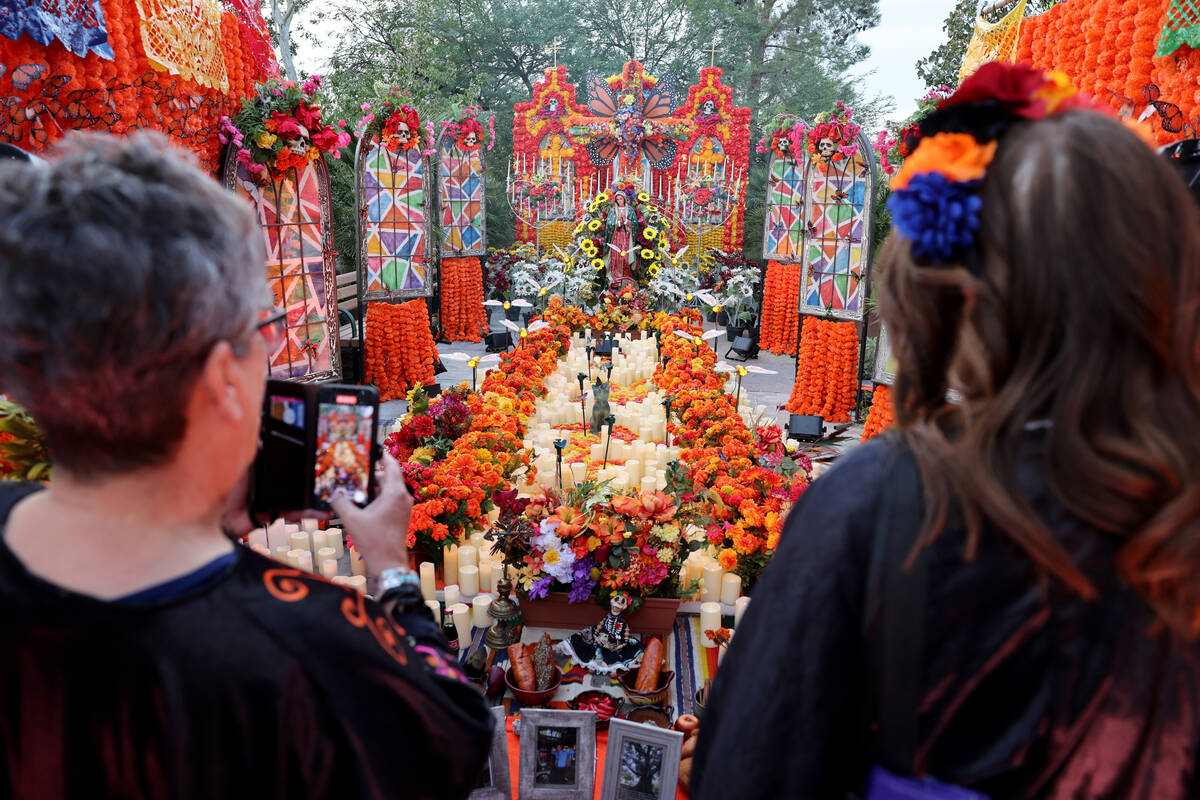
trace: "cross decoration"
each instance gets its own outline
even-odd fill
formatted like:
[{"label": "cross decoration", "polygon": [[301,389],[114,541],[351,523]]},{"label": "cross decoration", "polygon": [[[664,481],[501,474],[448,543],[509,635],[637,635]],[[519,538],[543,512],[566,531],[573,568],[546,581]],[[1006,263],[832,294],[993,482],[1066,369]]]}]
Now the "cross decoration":
[{"label": "cross decoration", "polygon": [[717,49],[715,39],[710,44],[710,48],[704,52],[710,52],[710,67],[715,67],[715,56]]},{"label": "cross decoration", "polygon": [[711,175],[715,166],[724,162],[726,157],[723,153],[715,152],[712,138],[706,138],[700,152],[691,154],[690,160],[693,165],[702,165],[702,170],[704,175]]},{"label": "cross decoration", "polygon": [[557,52],[563,48],[557,35],[552,41],[550,48],[552,52],[554,63],[554,68],[557,69]]},{"label": "cross decoration", "polygon": [[539,157],[549,162],[549,170],[552,175],[556,176],[560,175],[560,170],[563,160],[573,158],[575,151],[566,141],[566,137],[560,134],[553,134],[549,139],[548,146],[538,151]]}]

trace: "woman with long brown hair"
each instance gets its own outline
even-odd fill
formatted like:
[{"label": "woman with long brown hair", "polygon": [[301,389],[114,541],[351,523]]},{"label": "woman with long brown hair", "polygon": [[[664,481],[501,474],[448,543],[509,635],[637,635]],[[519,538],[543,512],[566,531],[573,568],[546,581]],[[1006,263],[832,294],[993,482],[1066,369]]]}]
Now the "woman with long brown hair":
[{"label": "woman with long brown hair", "polygon": [[848,455],[801,498],[722,667],[700,730],[693,797],[899,797],[1065,798],[1179,798],[1200,796],[1200,365],[1200,232],[1190,194],[1169,167],[1130,128],[1089,108],[1061,77],[995,64],[985,66],[922,124],[889,201],[895,229],[879,255],[880,305],[897,357],[897,429]]}]

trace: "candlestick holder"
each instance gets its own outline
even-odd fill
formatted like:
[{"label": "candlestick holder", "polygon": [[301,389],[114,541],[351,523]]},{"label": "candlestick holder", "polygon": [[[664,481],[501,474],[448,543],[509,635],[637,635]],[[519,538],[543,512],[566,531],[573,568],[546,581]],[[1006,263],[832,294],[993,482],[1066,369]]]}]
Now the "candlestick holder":
[{"label": "candlestick holder", "polygon": [[584,373],[580,372],[577,376],[580,388],[581,421],[585,428],[587,425],[584,386],[584,382],[586,377]]},{"label": "candlestick holder", "polygon": [[563,450],[567,444],[567,440],[563,439],[558,439],[553,442],[556,452],[556,476],[559,494],[561,494],[563,490],[562,474],[561,470],[562,464]]},{"label": "candlestick holder", "polygon": [[669,448],[670,445],[670,436],[669,427],[671,411],[673,401],[671,397],[667,397],[662,404],[665,408],[665,417],[664,434],[666,443]]},{"label": "candlestick holder", "polygon": [[590,383],[591,377],[592,359],[595,348],[590,344],[585,347],[585,351],[587,355],[587,361],[588,369],[587,378]]},{"label": "candlestick holder", "polygon": [[485,635],[485,644],[493,650],[505,649],[520,640],[523,619],[518,603],[508,596],[514,589],[506,574],[496,587],[497,596],[488,607],[488,616],[495,621]]},{"label": "candlestick holder", "polygon": [[608,425],[609,433],[606,441],[602,469],[606,467],[613,434],[613,427],[615,423],[615,415],[608,415],[604,421]]},{"label": "candlestick holder", "polygon": [[515,161],[509,164],[506,182],[506,198],[517,219],[534,230],[536,252],[541,256],[540,236],[542,231],[553,224],[571,220],[574,216],[576,190],[573,167],[569,161],[562,159],[552,162],[513,157]]}]

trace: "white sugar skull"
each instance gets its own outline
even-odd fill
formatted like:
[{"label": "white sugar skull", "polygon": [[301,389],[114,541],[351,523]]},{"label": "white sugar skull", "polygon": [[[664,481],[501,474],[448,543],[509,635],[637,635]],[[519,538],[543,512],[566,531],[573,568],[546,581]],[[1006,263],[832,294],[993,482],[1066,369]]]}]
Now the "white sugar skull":
[{"label": "white sugar skull", "polygon": [[779,138],[778,147],[779,151],[785,154],[789,152],[790,150],[791,143],[789,139],[785,137]]},{"label": "white sugar skull", "polygon": [[705,100],[701,105],[700,110],[701,114],[706,116],[715,114],[717,110],[714,102],[711,98]]},{"label": "white sugar skull", "polygon": [[464,138],[463,143],[465,148],[473,148],[477,146],[478,142],[477,134],[473,131],[469,131]]},{"label": "white sugar skull", "polygon": [[547,101],[547,105],[546,107],[549,113],[553,114],[557,112],[559,103],[558,98],[554,97],[550,97]]},{"label": "white sugar skull", "polygon": [[405,122],[399,122],[397,126],[395,135],[399,142],[403,144],[408,144],[411,138],[412,133],[409,125]]},{"label": "white sugar skull", "polygon": [[832,139],[828,137],[822,137],[817,144],[818,153],[825,159],[831,159],[835,153],[836,149],[836,145]]}]

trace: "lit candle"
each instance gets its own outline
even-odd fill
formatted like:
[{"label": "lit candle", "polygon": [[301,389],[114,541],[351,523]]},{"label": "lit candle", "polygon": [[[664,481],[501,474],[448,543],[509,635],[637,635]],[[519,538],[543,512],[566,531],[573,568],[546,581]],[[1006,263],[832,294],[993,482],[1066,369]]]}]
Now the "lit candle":
[{"label": "lit candle", "polygon": [[305,519],[301,521],[302,530],[309,533],[318,530],[318,521],[314,519]]},{"label": "lit candle", "polygon": [[279,545],[273,548],[274,558],[281,563],[288,563],[287,553],[291,550],[290,546],[283,544],[284,545]]},{"label": "lit candle", "polygon": [[459,602],[450,607],[454,624],[458,634],[458,639],[460,650],[465,651],[469,646],[472,640],[471,617],[470,609],[466,604]]},{"label": "lit candle", "polygon": [[336,558],[341,559],[344,554],[344,546],[342,532],[341,528],[329,528],[325,531],[326,535],[326,545],[334,548]]},{"label": "lit candle", "polygon": [[298,568],[308,572],[314,572],[314,566],[312,553],[306,549],[302,551],[291,551],[298,553],[297,558],[297,566]]},{"label": "lit candle", "polygon": [[289,543],[292,550],[307,550],[311,553],[311,541],[308,533],[303,531],[296,531],[289,534]]},{"label": "lit candle", "polygon": [[723,569],[715,562],[704,564],[703,574],[702,601],[716,603],[721,598],[722,577]]},{"label": "lit candle", "polygon": [[441,625],[441,605],[435,600],[431,601],[426,601],[425,604],[430,610],[436,624]]},{"label": "lit candle", "polygon": [[299,557],[302,552],[308,552],[295,549],[287,550],[286,557],[286,562],[290,567],[298,569],[300,564]]},{"label": "lit candle", "polygon": [[436,600],[436,590],[435,565],[431,562],[422,562],[419,567],[422,594],[425,601]]},{"label": "lit candle", "polygon": [[477,566],[477,548],[471,545],[464,545],[459,548],[458,555],[458,565],[461,577],[461,570],[467,566]]},{"label": "lit candle", "polygon": [[734,624],[735,628],[740,625],[743,616],[750,603],[751,598],[747,596],[741,596],[735,601]]},{"label": "lit candle", "polygon": [[324,568],[324,564],[327,560],[333,564],[334,574],[337,574],[337,562],[333,548],[329,547],[324,547],[317,551],[313,562],[317,566],[317,570],[323,572]]},{"label": "lit candle", "polygon": [[334,559],[330,558],[320,562],[321,574],[325,577],[331,580],[338,575],[337,570],[338,570],[337,563]]},{"label": "lit candle", "polygon": [[701,633],[700,638],[701,645],[706,648],[711,648],[715,646],[714,642],[705,634],[705,631],[715,631],[720,629],[721,625],[721,608],[719,603],[715,602],[705,602],[701,604],[700,625],[700,629]]},{"label": "lit candle", "polygon": [[444,587],[444,602],[447,607],[460,603],[462,598],[460,588],[458,584],[449,584]]},{"label": "lit candle", "polygon": [[721,603],[728,605],[734,605],[741,594],[741,586],[742,582],[740,576],[730,573],[726,573],[722,578]]},{"label": "lit candle", "polygon": [[458,584],[458,547],[455,543],[444,548],[443,575],[444,584]]},{"label": "lit candle", "polygon": [[250,532],[247,540],[249,544],[254,550],[256,545],[260,545],[264,547],[268,546],[267,532],[265,528],[258,528]]},{"label": "lit candle", "polygon": [[492,591],[498,594],[499,592],[499,584],[503,581],[504,573],[503,563],[498,561],[493,561],[491,569],[491,583]]},{"label": "lit candle", "polygon": [[490,597],[486,595],[477,595],[472,602],[472,622],[475,627],[482,628],[490,627],[490,619],[488,613],[491,601]]},{"label": "lit candle", "polygon": [[311,533],[312,547],[312,551],[315,555],[319,555],[319,551],[328,547],[328,538],[326,532],[318,530]]},{"label": "lit candle", "polygon": [[361,594],[366,594],[366,579],[365,575],[355,575],[348,578],[347,583],[349,585]]},{"label": "lit candle", "polygon": [[461,566],[459,570],[460,587],[462,595],[466,598],[472,598],[479,593],[479,571],[477,566],[471,565]]}]

